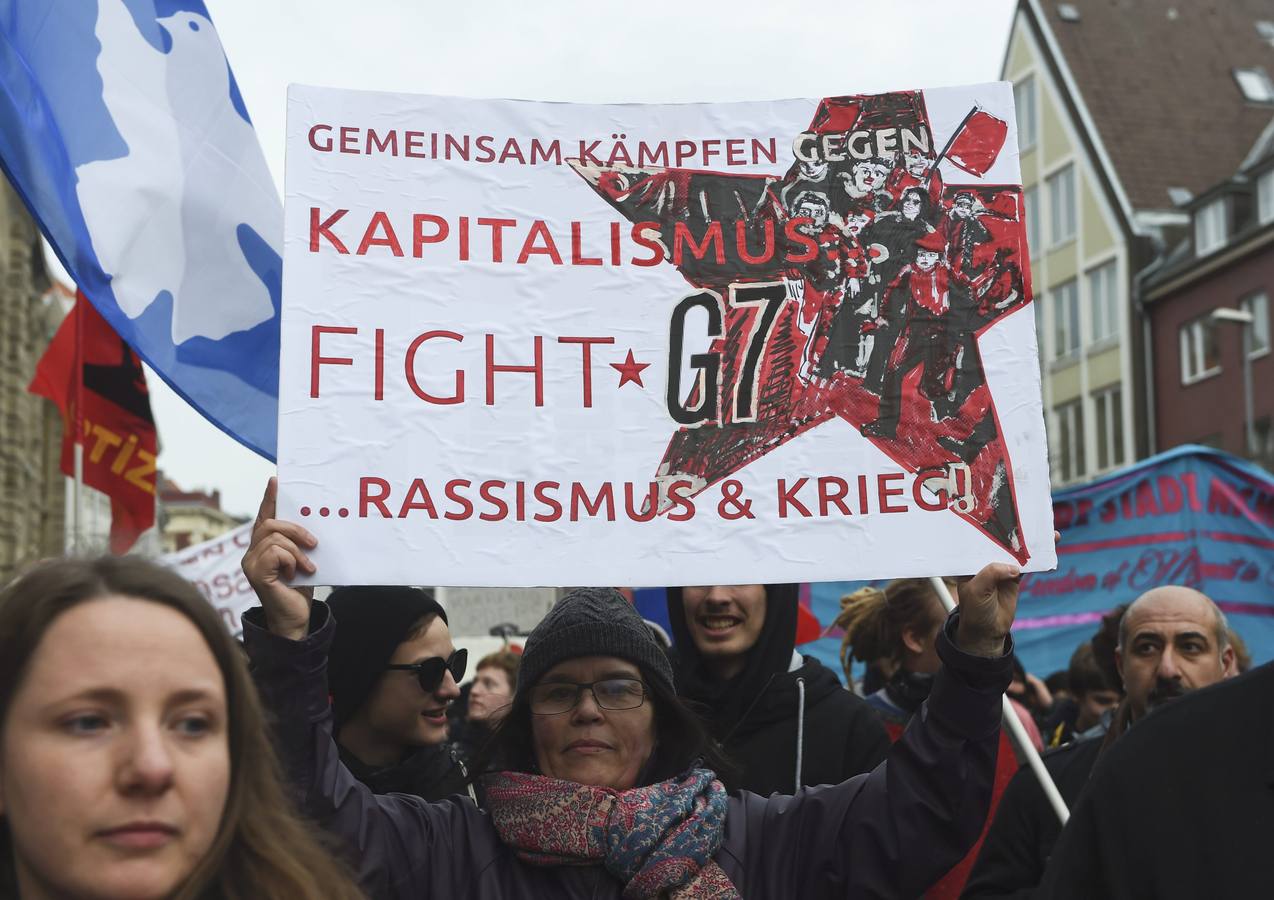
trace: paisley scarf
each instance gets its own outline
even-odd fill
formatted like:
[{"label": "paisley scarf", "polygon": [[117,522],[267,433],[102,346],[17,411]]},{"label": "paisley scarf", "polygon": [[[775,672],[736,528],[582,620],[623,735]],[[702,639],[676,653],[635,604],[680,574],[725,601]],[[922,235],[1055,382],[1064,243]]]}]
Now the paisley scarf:
[{"label": "paisley scarf", "polygon": [[519,772],[501,772],[483,777],[487,806],[499,836],[524,862],[541,866],[602,864],[611,874],[625,883],[625,900],[666,897],[683,900],[733,900],[741,895],[713,858],[723,840],[727,806],[727,792],[712,771],[697,768],[666,781],[622,791]]}]

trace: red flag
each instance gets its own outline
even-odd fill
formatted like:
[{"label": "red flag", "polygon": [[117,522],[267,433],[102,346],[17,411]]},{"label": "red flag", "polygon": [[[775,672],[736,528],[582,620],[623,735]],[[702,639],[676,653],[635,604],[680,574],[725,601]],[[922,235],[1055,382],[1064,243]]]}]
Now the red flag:
[{"label": "red flag", "polygon": [[1005,142],[1008,127],[1006,122],[980,109],[975,109],[966,119],[948,145],[945,156],[951,163],[969,174],[982,177],[990,170]]},{"label": "red flag", "polygon": [[112,513],[110,548],[116,554],[125,553],[155,520],[157,436],[141,361],[83,296],[77,292],[75,308],[65,318],[38,365],[28,391],[52,400],[62,413],[64,425],[61,470],[73,478],[77,422],[83,446],[83,483],[110,496]]},{"label": "red flag", "polygon": [[797,632],[795,642],[798,645],[822,638],[823,626],[806,605],[802,602],[798,607]]},{"label": "red flag", "polygon": [[797,630],[795,644],[800,645],[821,638],[823,633],[823,626],[815,616],[809,607],[811,591],[809,583],[801,583],[798,589],[798,607]]}]

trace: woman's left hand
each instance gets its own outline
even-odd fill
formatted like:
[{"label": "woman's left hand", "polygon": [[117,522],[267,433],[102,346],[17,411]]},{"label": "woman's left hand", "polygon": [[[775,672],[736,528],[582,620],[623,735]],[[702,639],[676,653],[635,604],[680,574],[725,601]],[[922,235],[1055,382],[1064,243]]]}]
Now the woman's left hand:
[{"label": "woman's left hand", "polygon": [[964,651],[974,655],[993,658],[1003,655],[1005,640],[1010,631],[1015,616],[1021,571],[1015,564],[993,563],[986,566],[971,579],[961,584],[958,593],[960,617],[955,643]]}]

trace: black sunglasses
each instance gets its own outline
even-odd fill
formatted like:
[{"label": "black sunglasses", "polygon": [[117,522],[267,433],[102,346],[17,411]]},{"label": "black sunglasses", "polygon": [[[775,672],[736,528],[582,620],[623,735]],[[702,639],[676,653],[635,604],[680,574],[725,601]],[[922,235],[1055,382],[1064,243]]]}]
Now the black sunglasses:
[{"label": "black sunglasses", "polygon": [[463,679],[467,665],[467,649],[460,649],[453,652],[449,658],[433,657],[411,664],[395,664],[386,666],[386,670],[407,670],[414,671],[422,689],[427,693],[432,693],[439,687],[443,680],[445,672],[450,671],[457,684]]}]

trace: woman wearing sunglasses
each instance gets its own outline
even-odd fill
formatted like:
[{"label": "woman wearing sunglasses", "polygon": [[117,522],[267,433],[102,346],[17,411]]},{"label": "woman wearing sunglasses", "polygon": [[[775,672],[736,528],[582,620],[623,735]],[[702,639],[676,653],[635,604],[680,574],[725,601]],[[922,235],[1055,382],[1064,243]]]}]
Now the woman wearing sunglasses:
[{"label": "woman wearing sunglasses", "polygon": [[323,665],[339,626],[328,608],[285,584],[298,572],[315,573],[307,553],[317,542],[302,526],[274,519],[274,484],[270,484],[243,567],[263,606],[244,615],[244,640],[268,705],[274,710],[283,754],[311,815],[345,842],[368,892],[377,897],[525,898],[820,898],[917,896],[965,854],[981,830],[988,809],[998,738],[1002,692],[1010,680],[1011,626],[1017,602],[1017,568],[992,563],[961,588],[961,611],[950,618],[937,642],[943,663],[924,710],[873,773],[787,795],[728,794],[714,772],[711,744],[701,723],[676,696],[669,661],[633,607],[612,589],[578,589],[561,599],[526,640],[515,698],[490,750],[502,766],[483,774],[484,809],[458,799],[431,803],[403,795],[378,796],[351,777],[333,743]]},{"label": "woman wearing sunglasses", "polygon": [[350,586],[335,589],[326,601],[338,626],[328,661],[328,682],[332,705],[335,738],[342,762],[357,779],[376,793],[405,792],[434,801],[466,790],[466,774],[448,741],[447,707],[459,695],[458,682],[464,678],[467,652],[454,650],[444,610],[427,591],[409,587]]}]

